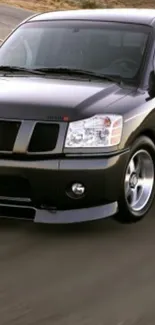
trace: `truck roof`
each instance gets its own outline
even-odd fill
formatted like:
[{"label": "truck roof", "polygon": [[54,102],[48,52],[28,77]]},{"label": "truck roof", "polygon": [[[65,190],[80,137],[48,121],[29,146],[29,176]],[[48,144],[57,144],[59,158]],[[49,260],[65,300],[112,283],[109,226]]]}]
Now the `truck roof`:
[{"label": "truck roof", "polygon": [[116,9],[104,9],[78,10],[60,11],[50,12],[39,14],[30,18],[29,21],[63,20],[91,20],[98,21],[113,22],[132,23],[152,26],[154,24],[155,20],[155,9],[146,9],[120,8]]}]

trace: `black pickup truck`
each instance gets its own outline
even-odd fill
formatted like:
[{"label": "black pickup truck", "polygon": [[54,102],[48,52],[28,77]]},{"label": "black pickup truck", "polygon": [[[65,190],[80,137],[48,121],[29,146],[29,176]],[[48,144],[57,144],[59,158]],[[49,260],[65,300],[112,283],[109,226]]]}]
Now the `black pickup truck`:
[{"label": "black pickup truck", "polygon": [[57,12],[38,14],[21,23],[3,42],[0,49],[0,216],[31,218],[34,222],[51,223],[70,223],[87,221],[104,218],[114,215],[121,222],[136,222],[147,214],[152,204],[155,191],[154,177],[155,171],[155,10],[131,9],[100,9]]}]

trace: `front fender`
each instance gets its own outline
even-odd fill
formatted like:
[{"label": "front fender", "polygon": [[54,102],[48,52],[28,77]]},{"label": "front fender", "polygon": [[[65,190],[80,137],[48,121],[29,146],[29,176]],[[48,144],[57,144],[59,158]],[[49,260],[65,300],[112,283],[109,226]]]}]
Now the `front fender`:
[{"label": "front fender", "polygon": [[148,134],[149,131],[151,133],[153,138],[155,138],[155,99],[151,99],[147,102],[146,102],[138,107],[138,108],[134,109],[129,112],[124,117],[124,122],[123,126],[122,139],[119,148],[121,150],[125,148],[129,148],[137,137],[141,134],[145,134],[145,130]]}]

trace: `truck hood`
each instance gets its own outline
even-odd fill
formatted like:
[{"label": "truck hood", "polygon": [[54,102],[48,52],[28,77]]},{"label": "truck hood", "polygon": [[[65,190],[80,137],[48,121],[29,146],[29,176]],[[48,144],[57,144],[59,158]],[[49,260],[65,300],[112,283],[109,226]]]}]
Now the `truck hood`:
[{"label": "truck hood", "polygon": [[26,119],[39,120],[60,120],[67,116],[69,120],[75,120],[87,117],[97,113],[108,113],[108,107],[128,94],[131,89],[120,88],[118,85],[112,82],[103,81],[99,82],[98,81],[74,80],[69,79],[65,80],[55,78],[55,79],[31,76],[18,77],[9,77],[0,77],[0,118]]}]

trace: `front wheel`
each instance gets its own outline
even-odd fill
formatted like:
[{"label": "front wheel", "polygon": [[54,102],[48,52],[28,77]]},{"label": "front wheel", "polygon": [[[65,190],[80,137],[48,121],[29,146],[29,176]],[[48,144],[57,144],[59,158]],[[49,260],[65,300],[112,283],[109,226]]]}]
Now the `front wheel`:
[{"label": "front wheel", "polygon": [[122,222],[136,222],[143,218],[150,209],[153,201],[155,189],[154,183],[155,169],[154,161],[155,153],[155,146],[153,142],[148,138],[143,136],[136,140],[132,147],[131,152],[130,158],[126,167],[123,179],[122,190],[120,198],[118,203],[119,205],[119,213],[117,219]]}]

